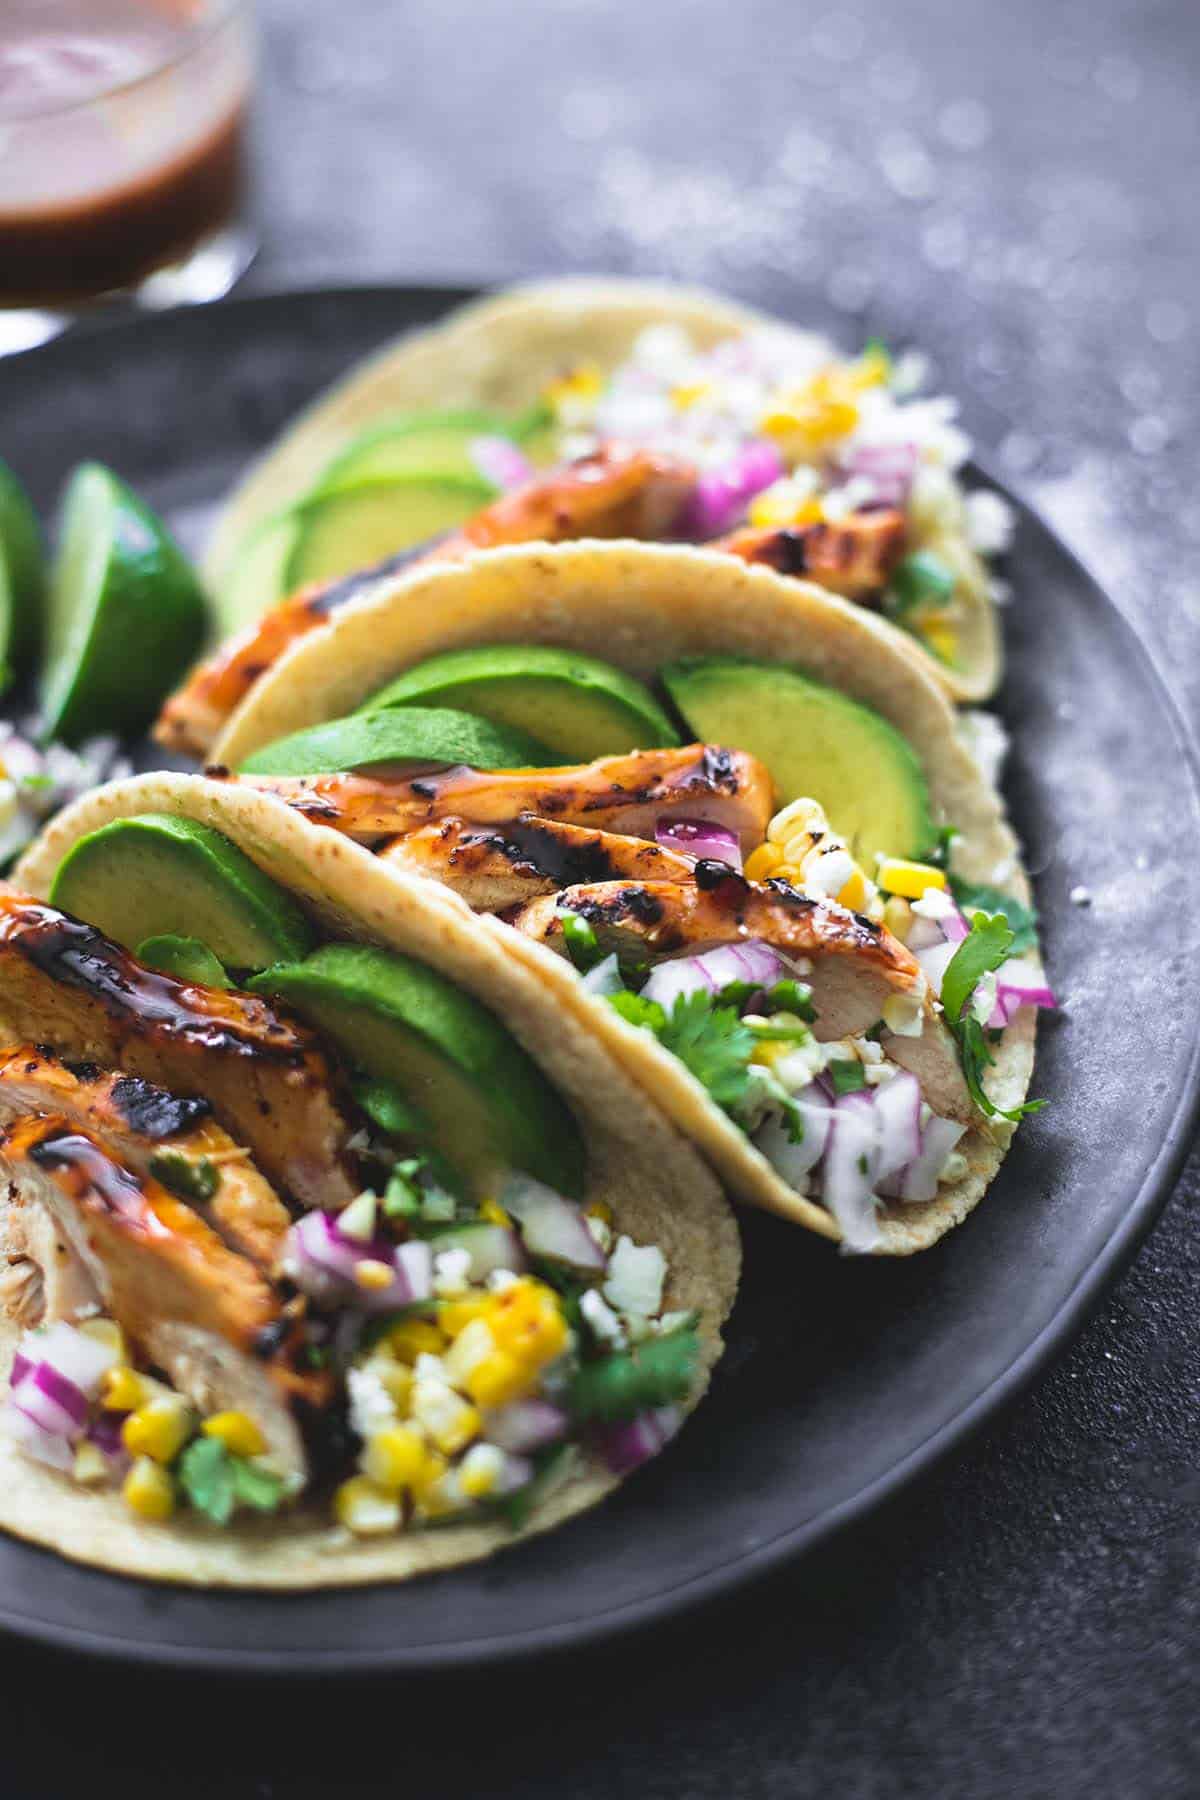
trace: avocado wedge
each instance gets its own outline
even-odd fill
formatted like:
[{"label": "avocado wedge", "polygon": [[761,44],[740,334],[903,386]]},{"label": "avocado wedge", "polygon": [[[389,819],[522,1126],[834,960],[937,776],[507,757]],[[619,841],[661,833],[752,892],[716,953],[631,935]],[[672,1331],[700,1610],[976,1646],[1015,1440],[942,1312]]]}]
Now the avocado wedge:
[{"label": "avocado wedge", "polygon": [[227,991],[232,985],[220,961],[200,939],[171,933],[154,935],[142,941],[135,948],[136,958],[145,966],[192,984]]},{"label": "avocado wedge", "polygon": [[893,726],[868,707],[789,668],[731,658],[684,660],[662,670],[660,679],[693,735],[705,742],[735,747],[758,757],[773,775],[780,807],[803,795],[817,800],[864,867],[873,873],[876,853],[914,858],[927,851],[934,838],[926,780],[914,750]]},{"label": "avocado wedge", "polygon": [[397,707],[381,711],[357,714],[298,732],[257,751],[241,766],[244,773],[294,777],[364,770],[385,778],[435,766],[464,766],[487,770],[551,766],[556,759],[544,744],[511,727],[503,727],[460,711],[444,708]]},{"label": "avocado wedge", "polygon": [[417,960],[366,946],[337,944],[323,947],[303,961],[274,967],[250,981],[251,990],[279,999],[326,1034],[374,1079],[395,1084],[430,1124],[434,1145],[479,1198],[487,1197],[507,1170],[523,1170],[571,1197],[581,1194],[583,1177],[583,1147],[571,1113],[537,1067],[486,1007]]},{"label": "avocado wedge", "polygon": [[307,954],[315,938],[306,917],[292,897],[270,880],[244,852],[215,830],[186,818],[162,814],[145,814],[116,820],[79,840],[60,865],[51,888],[50,903],[97,927],[110,938],[131,948],[162,937],[194,938],[227,968],[258,971],[280,960],[292,961]]},{"label": "avocado wedge", "polygon": [[384,559],[401,550],[438,537],[462,524],[496,495],[495,486],[478,476],[410,472],[321,488],[297,512],[298,525],[283,575],[285,592],[311,582],[334,579]]},{"label": "avocado wedge", "polygon": [[527,645],[497,645],[449,652],[416,665],[391,682],[361,710],[370,711],[408,705],[461,708],[506,728],[535,734],[562,763],[587,762],[603,755],[675,745],[680,741],[666,713],[642,684],[601,660],[551,647]]},{"label": "avocado wedge", "polygon": [[472,453],[472,443],[479,437],[510,436],[509,426],[499,416],[477,410],[405,413],[366,429],[327,467],[319,488],[343,487],[364,480],[390,479],[395,476],[447,477],[476,483],[484,479]]}]

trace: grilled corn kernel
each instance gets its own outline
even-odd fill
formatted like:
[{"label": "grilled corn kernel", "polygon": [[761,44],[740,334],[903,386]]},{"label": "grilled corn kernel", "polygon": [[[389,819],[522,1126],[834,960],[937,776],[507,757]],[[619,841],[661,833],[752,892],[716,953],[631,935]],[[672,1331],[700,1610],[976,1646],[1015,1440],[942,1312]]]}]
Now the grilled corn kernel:
[{"label": "grilled corn kernel", "polygon": [[413,1497],[418,1512],[426,1518],[438,1518],[457,1510],[460,1504],[453,1473],[446,1459],[432,1451],[427,1460],[425,1471]]},{"label": "grilled corn kernel", "polygon": [[872,345],[863,352],[853,370],[856,385],[863,388],[884,385],[889,381],[891,373],[891,359],[886,349],[879,345]]},{"label": "grilled corn kernel", "polygon": [[128,1363],[128,1351],[123,1332],[115,1320],[104,1318],[94,1318],[81,1321],[77,1329],[110,1350],[121,1363]]},{"label": "grilled corn kernel", "polygon": [[76,1450],[72,1472],[75,1482],[82,1485],[99,1485],[107,1482],[109,1475],[109,1465],[104,1455],[95,1444],[85,1440],[80,1442]]},{"label": "grilled corn kernel", "polygon": [[173,1395],[162,1399],[153,1399],[130,1414],[122,1426],[122,1441],[126,1450],[135,1457],[148,1457],[159,1463],[169,1463],[179,1452],[191,1434],[193,1419],[191,1409],[182,1398]]},{"label": "grilled corn kernel", "polygon": [[856,868],[840,890],[837,897],[839,904],[854,911],[861,911],[868,899],[868,892],[866,882],[861,870]]},{"label": "grilled corn kernel", "polygon": [[391,1493],[419,1484],[422,1480],[429,1449],[420,1432],[410,1425],[398,1425],[378,1431],[368,1441],[360,1458],[360,1467],[363,1473],[379,1487]]},{"label": "grilled corn kernel", "polygon": [[504,1453],[495,1445],[483,1443],[474,1446],[468,1451],[458,1469],[458,1480],[461,1491],[466,1498],[473,1500],[484,1499],[494,1494],[504,1472],[505,1462]]},{"label": "grilled corn kernel", "polygon": [[768,842],[784,845],[799,832],[810,834],[815,831],[827,832],[829,828],[827,818],[821,805],[810,797],[800,797],[787,805],[771,819],[767,832]]},{"label": "grilled corn kernel", "polygon": [[710,390],[710,383],[700,381],[678,385],[671,390],[671,402],[680,410],[688,410],[707,395]]},{"label": "grilled corn kernel", "polygon": [[489,1321],[497,1345],[522,1361],[539,1367],[561,1353],[567,1342],[567,1327],[557,1297],[542,1283],[526,1277],[499,1295]]},{"label": "grilled corn kernel", "polygon": [[367,1258],[356,1264],[354,1272],[356,1284],[365,1290],[372,1292],[381,1291],[389,1287],[395,1277],[395,1269],[389,1264],[381,1260]]},{"label": "grilled corn kernel", "polygon": [[931,620],[922,627],[922,633],[929,648],[944,662],[952,664],[958,660],[959,644],[958,634],[952,626],[941,620]]},{"label": "grilled corn kernel", "polygon": [[614,1213],[610,1204],[602,1200],[592,1200],[584,1209],[585,1216],[591,1219],[599,1219],[611,1226],[614,1221]]},{"label": "grilled corn kernel", "polygon": [[108,1410],[130,1412],[146,1403],[150,1397],[143,1377],[127,1366],[117,1366],[107,1371],[102,1380],[101,1386],[102,1406]]},{"label": "grilled corn kernel", "polygon": [[245,1457],[261,1456],[267,1449],[266,1439],[260,1427],[248,1414],[236,1411],[225,1411],[210,1416],[203,1421],[201,1429],[205,1435],[218,1439],[232,1454]]},{"label": "grilled corn kernel", "polygon": [[512,1218],[494,1198],[488,1198],[482,1202],[479,1209],[481,1218],[488,1222],[506,1227],[512,1227]]},{"label": "grilled corn kernel", "polygon": [[889,896],[883,908],[883,922],[887,930],[902,942],[906,942],[913,916],[908,901],[898,896]]},{"label": "grilled corn kernel", "polygon": [[411,1365],[420,1354],[440,1355],[447,1343],[446,1333],[437,1325],[430,1321],[419,1319],[405,1319],[394,1327],[388,1335],[388,1346],[395,1357],[402,1362]]},{"label": "grilled corn kernel", "polygon": [[473,1369],[496,1349],[495,1339],[485,1318],[477,1318],[469,1323],[456,1338],[444,1357],[444,1366],[448,1379],[456,1386],[461,1388]]},{"label": "grilled corn kernel", "polygon": [[414,1387],[411,1409],[413,1419],[428,1435],[437,1448],[449,1456],[455,1454],[479,1434],[482,1422],[478,1408],[463,1398],[445,1381],[418,1379]]},{"label": "grilled corn kernel", "polygon": [[377,1353],[366,1366],[378,1377],[398,1413],[403,1414],[408,1411],[414,1378],[412,1368],[387,1354]]},{"label": "grilled corn kernel", "polygon": [[761,882],[779,873],[779,868],[784,859],[784,853],[777,845],[769,842],[759,845],[747,858],[744,868],[744,873],[747,879],[753,882]]},{"label": "grilled corn kernel", "polygon": [[399,1500],[366,1477],[360,1475],[347,1480],[338,1488],[334,1498],[334,1508],[337,1519],[346,1528],[358,1536],[382,1535],[396,1531],[401,1523],[401,1510]]},{"label": "grilled corn kernel", "polygon": [[919,899],[929,888],[944,889],[948,886],[945,871],[935,866],[907,860],[886,858],[879,864],[878,885],[888,893],[908,899]]},{"label": "grilled corn kernel", "polygon": [[139,1456],[124,1480],[121,1491],[126,1504],[141,1517],[155,1521],[164,1521],[170,1518],[175,1509],[175,1490],[170,1476],[160,1463],[147,1456]]},{"label": "grilled corn kernel", "polygon": [[532,1388],[536,1380],[536,1372],[506,1351],[497,1350],[472,1370],[465,1382],[466,1391],[479,1407],[489,1409],[501,1407],[523,1396]]},{"label": "grilled corn kernel", "polygon": [[439,1325],[446,1336],[453,1339],[469,1325],[479,1319],[486,1319],[495,1303],[491,1294],[469,1293],[463,1297],[443,1302],[438,1309]]}]

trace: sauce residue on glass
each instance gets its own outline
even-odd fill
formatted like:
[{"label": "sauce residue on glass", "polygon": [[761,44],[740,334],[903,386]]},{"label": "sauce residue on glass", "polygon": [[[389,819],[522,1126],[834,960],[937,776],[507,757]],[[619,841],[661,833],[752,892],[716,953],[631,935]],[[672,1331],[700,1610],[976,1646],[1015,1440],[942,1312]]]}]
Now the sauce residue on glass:
[{"label": "sauce residue on glass", "polygon": [[245,17],[229,0],[4,0],[0,10],[0,305],[67,304],[131,286],[156,269],[174,263],[232,219],[239,201],[250,53]]}]

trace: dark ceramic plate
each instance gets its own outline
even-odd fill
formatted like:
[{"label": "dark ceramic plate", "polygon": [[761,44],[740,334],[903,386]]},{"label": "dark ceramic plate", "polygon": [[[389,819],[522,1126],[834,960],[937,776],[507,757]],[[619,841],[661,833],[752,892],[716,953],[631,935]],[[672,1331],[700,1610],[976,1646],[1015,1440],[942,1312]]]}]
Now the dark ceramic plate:
[{"label": "dark ceramic plate", "polygon": [[[1044,1026],[1034,1088],[1053,1104],[1025,1126],[983,1208],[934,1252],[901,1264],[839,1259],[818,1241],[764,1216],[745,1216],[746,1275],[710,1397],[674,1447],[597,1512],[491,1562],[402,1587],[271,1597],[177,1590],[101,1575],[0,1537],[0,1625],[44,1641],[157,1662],[279,1672],[460,1666],[585,1641],[688,1607],[816,1546],[955,1446],[1061,1350],[1161,1210],[1186,1146],[1200,1082],[1200,926],[1193,895],[1200,848],[1196,761],[1183,726],[1143,648],[1112,602],[1037,519],[1023,509],[1011,569],[1019,600],[1007,615],[1009,674],[1000,707],[1015,740],[1007,793],[1037,881],[1049,967],[1066,1007]],[[88,455],[111,463],[196,543],[215,500],[299,407],[363,352],[465,297],[441,290],[356,291],[260,299],[173,315],[67,341],[0,365],[0,444],[47,509],[69,465]],[[1091,906],[1069,902],[1077,884],[1091,890]]]}]

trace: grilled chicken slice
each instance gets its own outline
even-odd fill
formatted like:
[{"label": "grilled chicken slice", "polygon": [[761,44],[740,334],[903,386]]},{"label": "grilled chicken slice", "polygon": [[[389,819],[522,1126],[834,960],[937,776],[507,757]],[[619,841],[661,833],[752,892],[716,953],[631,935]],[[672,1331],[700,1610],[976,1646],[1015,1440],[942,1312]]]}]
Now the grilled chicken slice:
[{"label": "grilled chicken slice", "polygon": [[0,1030],[10,1043],[31,1040],[48,1045],[64,1059],[119,1070],[187,1098],[202,1098],[271,1180],[304,1205],[341,1209],[362,1189],[350,1140],[356,1127],[340,1079],[312,1033],[255,997],[188,984],[147,968],[96,930],[52,908],[12,893],[0,893]]},{"label": "grilled chicken slice", "polygon": [[125,1166],[142,1176],[156,1174],[161,1181],[174,1160],[183,1165],[182,1178],[192,1169],[194,1183],[202,1184],[205,1176],[218,1183],[210,1199],[192,1202],[227,1244],[270,1274],[274,1271],[291,1221],[289,1211],[249,1157],[212,1118],[209,1101],[195,1098],[181,1099],[133,1075],[100,1072],[86,1065],[73,1069],[29,1044],[0,1053],[0,1123],[31,1113],[53,1113],[77,1128],[99,1137]]},{"label": "grilled chicken slice", "polygon": [[500,828],[478,827],[456,816],[420,828],[394,840],[379,852],[381,859],[406,872],[431,879],[453,889],[477,912],[500,912],[571,885],[621,880],[678,882],[692,879],[693,860],[640,838],[608,833],[523,814]]},{"label": "grilled chicken slice", "polygon": [[[328,1404],[329,1378],[299,1373],[292,1365],[300,1328],[286,1318],[279,1296],[248,1260],[235,1254],[194,1211],[151,1178],[139,1177],[111,1157],[98,1140],[59,1117],[24,1117],[0,1132],[0,1179],[7,1183],[9,1212],[46,1214],[58,1241],[90,1279],[97,1301],[153,1365],[164,1370],[178,1390],[205,1413],[229,1409],[247,1412],[263,1429],[273,1463],[286,1475],[304,1477],[307,1462],[292,1406],[298,1399],[313,1407]],[[65,1314],[46,1308],[45,1323]]]},{"label": "grilled chicken slice", "polygon": [[566,955],[560,911],[579,913],[593,925],[602,948],[633,953],[647,949],[658,958],[697,953],[728,941],[761,940],[792,957],[808,959],[815,1014],[814,1032],[822,1042],[866,1032],[884,1017],[885,1004],[894,996],[921,995],[922,1032],[918,1038],[884,1032],[886,1055],[918,1077],[926,1100],[939,1115],[969,1123],[974,1117],[954,1042],[925,987],[923,974],[913,955],[884,928],[837,905],[812,901],[780,881],[755,886],[731,873],[713,885],[661,883],[576,886],[524,906],[510,921],[517,929]]},{"label": "grilled chicken slice", "polygon": [[699,818],[737,833],[745,851],[762,841],[771,812],[774,788],[765,766],[744,752],[694,744],[685,747],[644,751],[601,758],[589,764],[546,769],[486,772],[459,767],[396,780],[344,774],[297,777],[246,775],[228,778],[275,794],[310,820],[367,842],[408,833],[433,822],[453,817],[484,825],[505,825],[525,814],[653,841],[662,814]]},{"label": "grilled chicken slice", "polygon": [[238,704],[288,647],[377,580],[420,562],[454,560],[479,549],[533,541],[555,542],[586,537],[656,539],[670,535],[694,486],[695,469],[678,458],[613,444],[564,468],[542,474],[481,511],[458,532],[337,581],[306,587],[285,600],[195,668],[181,689],[166,702],[153,734],[161,744],[203,758]]},{"label": "grilled chicken slice", "polygon": [[753,563],[764,563],[784,575],[807,578],[834,593],[861,603],[879,599],[905,549],[905,518],[898,509],[884,508],[853,513],[837,524],[821,522],[802,527],[741,529],[709,546]]}]

